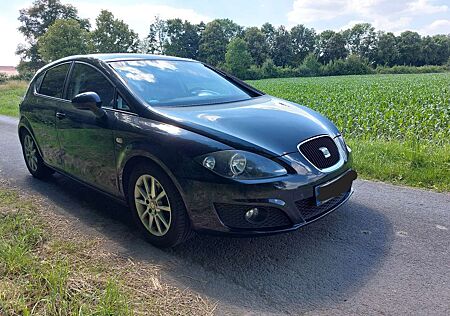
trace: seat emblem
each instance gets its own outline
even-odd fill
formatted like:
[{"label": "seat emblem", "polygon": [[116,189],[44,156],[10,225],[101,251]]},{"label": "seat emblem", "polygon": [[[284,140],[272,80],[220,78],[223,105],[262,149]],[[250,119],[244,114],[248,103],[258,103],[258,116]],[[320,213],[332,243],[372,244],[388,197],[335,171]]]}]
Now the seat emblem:
[{"label": "seat emblem", "polygon": [[323,154],[325,158],[329,158],[331,155],[328,149],[329,148],[324,147],[320,147],[319,149]]}]

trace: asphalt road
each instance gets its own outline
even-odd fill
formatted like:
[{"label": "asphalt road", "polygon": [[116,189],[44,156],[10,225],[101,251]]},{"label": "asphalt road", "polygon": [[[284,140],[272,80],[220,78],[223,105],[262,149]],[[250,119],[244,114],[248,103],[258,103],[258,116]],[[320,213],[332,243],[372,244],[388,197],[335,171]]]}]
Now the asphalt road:
[{"label": "asphalt road", "polygon": [[323,219],[295,232],[263,238],[239,239],[205,236],[198,236],[173,250],[158,250],[136,237],[126,209],[95,192],[57,174],[45,183],[29,176],[22,158],[16,130],[17,120],[0,116],[0,178],[23,190],[43,197],[54,205],[57,211],[77,221],[80,234],[95,231],[109,240],[111,250],[133,259],[160,265],[163,280],[182,287],[187,287],[217,302],[216,314],[287,314],[330,315],[353,314],[376,315],[383,314],[450,315],[450,194],[432,192],[367,181],[356,181],[354,195],[346,205]]}]

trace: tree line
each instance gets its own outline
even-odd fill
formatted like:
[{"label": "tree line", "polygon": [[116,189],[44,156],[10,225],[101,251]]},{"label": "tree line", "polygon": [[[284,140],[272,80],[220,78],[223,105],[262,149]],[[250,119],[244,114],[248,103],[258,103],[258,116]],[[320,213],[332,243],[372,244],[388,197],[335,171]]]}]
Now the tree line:
[{"label": "tree line", "polygon": [[[31,7],[20,10],[19,20],[21,24],[19,31],[25,36],[27,43],[18,46],[17,53],[22,57],[18,68],[20,73],[32,73],[47,63],[68,55],[91,53],[109,53],[136,52],[171,55],[199,60],[230,72],[235,75],[244,79],[277,77],[372,73],[377,69],[389,73],[389,67],[411,71],[410,67],[429,65],[440,66],[450,64],[450,34],[446,35],[422,36],[416,32],[406,31],[397,36],[390,32],[377,31],[370,23],[359,23],[348,29],[338,32],[330,30],[318,32],[303,25],[296,25],[289,30],[284,26],[276,27],[268,22],[259,27],[243,27],[229,19],[216,19],[208,23],[195,24],[179,19],[163,20],[157,17],[149,26],[149,32],[142,40],[125,22],[114,17],[112,13],[103,9],[95,20],[96,28],[92,28],[89,21],[78,16],[78,11],[73,5],[63,4],[58,0],[36,0]],[[427,67],[433,71],[439,70],[439,67]]]}]

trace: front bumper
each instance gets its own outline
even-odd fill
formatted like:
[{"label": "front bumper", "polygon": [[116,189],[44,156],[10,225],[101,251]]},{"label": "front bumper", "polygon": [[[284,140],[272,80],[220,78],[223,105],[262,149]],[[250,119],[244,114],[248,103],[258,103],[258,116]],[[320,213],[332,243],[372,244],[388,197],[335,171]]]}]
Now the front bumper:
[{"label": "front bumper", "polygon": [[[353,192],[352,188],[319,206],[315,205],[315,187],[333,180],[350,171],[350,164],[346,163],[341,168],[330,173],[313,172],[306,175],[292,174],[283,177],[261,181],[217,181],[204,181],[188,179],[179,179],[183,190],[183,195],[194,230],[207,233],[241,236],[267,235],[291,231],[315,221],[325,216],[338,208],[348,200]],[[257,224],[250,224],[243,218],[246,211],[255,207],[264,210],[268,216],[267,221]]]}]

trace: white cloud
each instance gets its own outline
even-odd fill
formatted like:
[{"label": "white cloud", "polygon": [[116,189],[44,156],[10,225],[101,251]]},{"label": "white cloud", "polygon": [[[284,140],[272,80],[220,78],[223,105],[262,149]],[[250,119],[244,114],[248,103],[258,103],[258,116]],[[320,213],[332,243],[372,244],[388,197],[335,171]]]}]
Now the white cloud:
[{"label": "white cloud", "polygon": [[429,15],[447,12],[450,8],[446,5],[437,5],[433,4],[433,0],[361,0],[326,0],[322,1],[312,0],[295,0],[291,11],[287,14],[289,22],[293,24],[302,23],[307,23],[325,24],[328,22],[347,20],[346,25],[350,25],[356,21],[364,21],[373,24],[376,28],[390,31],[399,32],[409,28],[414,18]]},{"label": "white cloud", "polygon": [[408,7],[407,12],[410,12],[414,14],[432,14],[436,13],[445,12],[449,9],[447,5],[434,5],[428,0],[418,0],[416,1],[411,1],[411,3],[408,3]]},{"label": "white cloud", "polygon": [[430,24],[419,30],[419,33],[426,35],[439,34],[450,34],[450,19],[443,19],[441,20],[436,20]]},{"label": "white cloud", "polygon": [[126,23],[142,37],[145,37],[148,33],[149,26],[154,20],[155,16],[159,16],[163,19],[180,18],[195,23],[202,21],[206,22],[212,19],[199,13],[192,9],[174,7],[166,5],[140,4],[119,5],[106,2],[102,3],[97,1],[93,3],[91,2],[78,1],[76,4],[80,17],[89,18],[93,27],[95,24],[95,19],[102,9],[106,9],[114,14],[115,17],[121,19]]},{"label": "white cloud", "polygon": [[293,10],[288,13],[288,20],[291,22],[305,23],[324,20],[329,20],[346,14],[348,10],[348,0],[326,0],[322,1],[310,0],[295,0],[293,4]]}]

